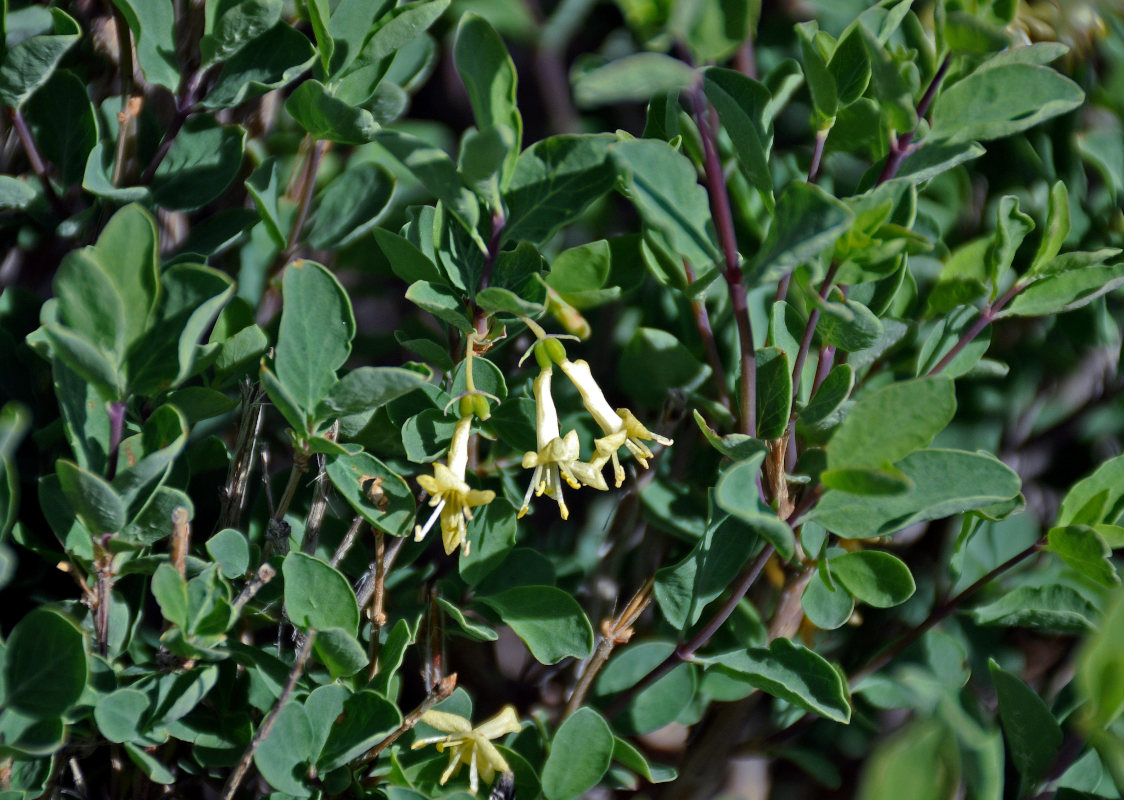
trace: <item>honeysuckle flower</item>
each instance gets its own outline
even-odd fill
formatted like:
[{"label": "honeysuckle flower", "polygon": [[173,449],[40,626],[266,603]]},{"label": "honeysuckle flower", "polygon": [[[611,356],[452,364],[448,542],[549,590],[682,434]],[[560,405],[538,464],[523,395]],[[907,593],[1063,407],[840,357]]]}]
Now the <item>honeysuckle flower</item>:
[{"label": "honeysuckle flower", "polygon": [[431,497],[429,504],[434,509],[426,523],[415,527],[415,541],[423,539],[439,517],[441,524],[442,538],[446,554],[452,554],[458,547],[463,545],[464,556],[469,554],[469,543],[466,533],[466,521],[473,518],[471,509],[491,502],[495,496],[494,490],[472,490],[465,481],[468,455],[468,443],[472,419],[470,414],[459,419],[455,427],[446,463],[435,462],[433,476],[423,475],[416,478],[419,484]]},{"label": "honeysuckle flower", "polygon": [[580,451],[577,433],[573,429],[561,438],[557,413],[551,394],[552,369],[545,367],[532,383],[536,409],[536,434],[538,451],[524,453],[522,467],[534,470],[518,516],[522,517],[527,512],[532,494],[539,496],[544,494],[556,500],[562,519],[567,519],[569,513],[562,494],[562,481],[575,489],[587,485],[602,490],[608,489],[598,465],[579,461]]},{"label": "honeysuckle flower", "polygon": [[413,743],[412,748],[416,749],[434,743],[439,752],[450,749],[450,763],[441,776],[440,784],[444,785],[450,777],[458,773],[462,764],[468,764],[470,769],[470,789],[473,794],[477,793],[480,776],[489,784],[493,781],[496,772],[509,772],[510,767],[500,752],[490,740],[520,731],[520,724],[514,706],[507,705],[497,714],[474,728],[467,718],[451,713],[434,710],[425,711],[420,720],[446,735],[421,739]]},{"label": "honeysuckle flower", "polygon": [[593,377],[588,363],[583,360],[572,361],[563,357],[558,364],[577,389],[587,410],[606,436],[598,441],[597,449],[598,459],[607,456],[612,460],[616,487],[621,486],[625,476],[617,455],[617,449],[623,444],[644,468],[648,467],[647,459],[654,455],[644,441],[651,440],[665,446],[673,445],[673,440],[650,431],[627,409],[613,409],[607,401],[602,390]]}]

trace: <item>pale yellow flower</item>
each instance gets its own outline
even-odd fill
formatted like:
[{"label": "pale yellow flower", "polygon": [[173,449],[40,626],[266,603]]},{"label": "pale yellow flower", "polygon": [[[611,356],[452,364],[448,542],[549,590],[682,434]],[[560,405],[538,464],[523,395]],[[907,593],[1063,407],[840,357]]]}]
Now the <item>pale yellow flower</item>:
[{"label": "pale yellow flower", "polygon": [[429,503],[434,509],[426,523],[415,527],[415,541],[423,539],[439,517],[441,524],[442,536],[445,552],[450,555],[462,544],[464,555],[469,554],[466,521],[473,518],[471,508],[485,505],[494,499],[495,493],[490,490],[472,490],[464,480],[467,466],[468,445],[472,416],[465,416],[457,421],[448,455],[448,466],[439,462],[434,463],[434,476],[422,475],[417,478],[418,483],[431,497]]},{"label": "pale yellow flower", "polygon": [[450,749],[450,763],[441,776],[440,784],[444,785],[451,777],[458,773],[462,764],[468,764],[470,769],[470,789],[473,794],[477,793],[480,776],[490,785],[497,772],[510,772],[510,767],[500,752],[490,741],[520,730],[518,716],[513,706],[507,705],[497,714],[474,728],[467,718],[451,713],[434,710],[426,711],[421,717],[421,721],[446,735],[421,739],[413,743],[412,748],[416,749],[434,743],[440,753]]},{"label": "pale yellow flower", "polygon": [[624,482],[624,471],[618,460],[617,449],[623,444],[644,468],[648,468],[648,460],[654,455],[644,441],[651,440],[665,446],[673,444],[672,440],[650,431],[627,409],[613,409],[607,401],[602,390],[596,382],[586,361],[562,359],[558,364],[577,389],[582,398],[585,407],[606,436],[597,442],[597,456],[592,463],[598,465],[598,459],[611,458],[617,488]]},{"label": "pale yellow flower", "polygon": [[606,490],[607,486],[601,473],[600,464],[579,461],[580,451],[577,433],[573,429],[561,438],[557,412],[551,396],[552,370],[544,367],[533,383],[536,411],[536,434],[538,451],[525,453],[522,462],[523,467],[534,471],[519,513],[520,518],[527,512],[532,494],[539,496],[545,494],[557,502],[562,519],[567,520],[569,513],[562,494],[562,481],[575,490],[586,484],[600,490]]}]

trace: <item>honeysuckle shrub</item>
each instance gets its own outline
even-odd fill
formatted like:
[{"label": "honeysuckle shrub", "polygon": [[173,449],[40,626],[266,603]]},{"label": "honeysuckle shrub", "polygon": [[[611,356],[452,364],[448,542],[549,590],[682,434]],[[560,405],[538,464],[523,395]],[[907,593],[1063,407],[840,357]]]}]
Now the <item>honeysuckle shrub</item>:
[{"label": "honeysuckle shrub", "polygon": [[195,797],[349,798],[804,797],[1119,797],[1124,785],[1124,606],[1114,549],[1124,547],[1124,421],[1120,371],[1124,229],[1124,19],[1117,4],[936,0],[759,4],[747,1],[277,0],[59,2],[50,6],[11,0],[2,7],[0,231],[0,582],[0,798]]}]

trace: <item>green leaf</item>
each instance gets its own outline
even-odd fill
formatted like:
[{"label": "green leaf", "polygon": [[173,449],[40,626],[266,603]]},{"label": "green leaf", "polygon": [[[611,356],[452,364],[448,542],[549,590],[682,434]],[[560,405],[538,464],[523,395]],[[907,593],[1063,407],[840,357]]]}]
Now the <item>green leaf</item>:
[{"label": "green leaf", "polygon": [[176,776],[162,763],[144,749],[130,742],[125,742],[124,748],[127,755],[149,780],[156,784],[169,785],[176,783]]},{"label": "green leaf", "polygon": [[87,655],[83,634],[71,620],[50,608],[40,607],[31,611],[16,624],[7,640],[3,668],[3,684],[6,691],[6,707],[38,721],[62,716],[78,701],[87,683]]},{"label": "green leaf", "polygon": [[512,172],[521,147],[522,133],[522,119],[516,104],[517,76],[515,66],[501,38],[484,18],[470,12],[461,17],[453,47],[454,64],[466,88],[477,128],[481,131],[506,127],[514,134],[513,146],[508,149],[500,185],[505,185]]},{"label": "green leaf", "polygon": [[209,115],[196,115],[189,118],[175,138],[166,156],[160,164],[152,180],[153,199],[158,205],[175,210],[194,210],[219,197],[230,185],[240,170],[245,146],[246,130],[239,125],[220,125]]},{"label": "green leaf", "polygon": [[685,557],[677,563],[662,567],[656,572],[653,590],[654,596],[666,620],[678,630],[684,631],[698,622],[706,606],[725,592],[758,545],[757,537],[750,535],[740,520],[723,516],[719,522],[708,525],[704,534]]},{"label": "green leaf", "polygon": [[519,586],[491,596],[480,597],[479,601],[491,608],[524,642],[538,661],[545,664],[554,664],[567,657],[586,658],[591,654],[594,642],[592,628],[588,619],[578,604],[569,593],[550,586]]},{"label": "green leaf", "polygon": [[840,38],[827,64],[827,70],[831,75],[837,89],[838,101],[841,107],[849,105],[857,100],[864,94],[871,77],[871,65],[860,23],[853,24],[849,31]]},{"label": "green leaf", "polygon": [[[1122,515],[1121,500],[1124,495],[1124,456],[1118,456],[1106,461],[1093,472],[1073,485],[1062,501],[1058,514],[1057,525],[1062,526],[1074,524],[1092,524],[1103,522],[1118,524]],[[1098,499],[1099,513],[1089,515],[1088,508]]]},{"label": "green leaf", "polygon": [[348,357],[355,332],[355,322],[347,292],[326,268],[314,262],[299,260],[287,265],[283,280],[284,303],[278,336],[275,362],[276,376],[306,414],[314,410],[336,382],[336,372]]},{"label": "green leaf", "polygon": [[402,718],[396,706],[378,693],[368,690],[362,690],[352,695],[344,702],[342,712],[334,721],[322,750],[316,762],[318,770],[324,772],[344,766],[373,747],[401,724]]},{"label": "green leaf", "polygon": [[786,187],[778,199],[775,216],[764,241],[756,256],[745,266],[746,280],[751,287],[778,279],[784,271],[814,259],[832,246],[851,224],[854,215],[847,206],[817,186],[799,181],[794,181]]},{"label": "green leaf", "polygon": [[1124,668],[1124,595],[1118,590],[1111,600],[1102,623],[1083,645],[1077,657],[1077,685],[1079,689],[1079,696],[1086,700],[1087,706],[1083,709],[1084,727],[1091,731],[1107,728],[1124,713],[1124,686],[1118,678]]},{"label": "green leaf", "polygon": [[622,141],[611,148],[612,157],[629,198],[636,207],[645,224],[654,228],[664,235],[678,257],[687,260],[695,269],[698,283],[703,287],[717,274],[716,264],[722,257],[717,241],[706,191],[698,182],[698,173],[693,163],[685,156],[663,142],[652,140]]},{"label": "green leaf", "polygon": [[51,8],[50,12],[53,25],[53,35],[34,35],[6,49],[0,62],[0,103],[18,110],[38,88],[49,80],[63,57],[81,36],[81,29],[75,20],[60,8]]},{"label": "green leaf", "polygon": [[[816,302],[822,313],[816,330],[824,343],[834,346],[843,351],[851,353],[867,349],[879,341],[883,334],[883,326],[875,314],[866,306],[852,299],[846,299],[841,302]],[[818,297],[813,293],[811,297]]]},{"label": "green leaf", "polygon": [[784,436],[788,426],[793,398],[792,373],[788,357],[785,352],[774,347],[766,347],[757,349],[757,438],[763,440],[773,440]]},{"label": "green leaf", "polygon": [[580,218],[588,208],[613,187],[615,176],[609,164],[610,146],[619,140],[614,136],[603,134],[588,135],[562,135],[540,140],[520,154],[504,195],[508,214],[501,238],[503,242],[528,241],[538,246],[550,239],[557,231]]},{"label": "green leaf", "polygon": [[120,364],[128,348],[143,337],[153,320],[160,294],[158,283],[158,244],[155,220],[139,205],[128,205],[113,215],[94,246],[71,251],[63,261],[56,275],[53,286],[58,302],[59,320],[92,343],[100,346]]},{"label": "green leaf", "polygon": [[695,70],[681,60],[662,53],[652,52],[641,52],[622,57],[579,76],[573,87],[574,99],[579,107],[588,108],[610,104],[646,102],[654,95],[689,87],[696,79]]},{"label": "green leaf", "polygon": [[1049,67],[1023,63],[1008,63],[977,70],[941,92],[933,106],[930,138],[952,144],[971,141],[1003,138],[1028,129],[1042,122],[1072,110],[1083,102],[1085,95],[1079,86]]},{"label": "green leaf", "polygon": [[764,453],[768,450],[766,443],[760,440],[745,434],[728,434],[720,437],[706,422],[702,416],[696,408],[693,412],[694,419],[710,445],[723,455],[735,461],[749,458],[759,453]]},{"label": "green leaf", "polygon": [[202,106],[209,109],[228,108],[269,91],[283,87],[295,80],[316,61],[316,53],[309,38],[284,22],[279,23],[243,46],[224,64],[216,82],[202,102]]},{"label": "green leaf", "polygon": [[387,208],[395,187],[395,180],[387,170],[372,162],[363,162],[349,168],[338,176],[318,195],[316,209],[307,238],[310,244],[317,249],[329,249],[346,246],[371,229]]},{"label": "green leaf", "polygon": [[1049,585],[1041,587],[1020,586],[1004,594],[993,602],[973,608],[971,613],[977,625],[994,625],[1006,628],[1025,627],[1041,631],[1061,633],[1084,633],[1097,629],[1100,615],[1097,609],[1075,589],[1062,585]]},{"label": "green leaf", "polygon": [[114,0],[114,4],[122,13],[132,34],[137,60],[147,83],[163,86],[171,92],[177,91],[181,81],[177,60],[176,13],[173,3],[138,0]]},{"label": "green leaf", "polygon": [[294,625],[304,630],[315,629],[340,628],[354,636],[358,631],[359,615],[356,598],[347,579],[338,571],[326,563],[312,556],[293,550],[286,556],[282,566],[286,610]]},{"label": "green leaf", "polygon": [[599,783],[608,770],[613,755],[615,740],[607,722],[593,709],[582,707],[566,719],[558,729],[552,740],[550,752],[542,769],[542,790],[548,800],[568,800],[579,796]]},{"label": "green leaf", "polygon": [[254,203],[259,215],[275,245],[279,248],[284,248],[287,243],[287,232],[282,230],[282,221],[278,200],[282,187],[278,157],[270,157],[261,163],[245,181],[246,188]]},{"label": "green leaf", "polygon": [[818,40],[822,37],[818,32],[818,25],[814,22],[797,24],[796,29],[800,41],[802,61],[805,77],[813,105],[818,117],[817,126],[822,127],[825,121],[833,119],[837,113],[839,104],[838,92],[834,77],[829,70],[825,54],[821,52]]},{"label": "green leaf", "polygon": [[957,408],[953,381],[944,375],[894,383],[858,399],[826,446],[829,469],[864,467],[880,468],[885,462],[893,463],[913,452],[930,444],[935,437],[952,419]]},{"label": "green leaf", "polygon": [[126,506],[114,487],[99,476],[65,459],[56,461],[56,470],[62,490],[71,506],[75,509],[84,526],[95,536],[105,533],[117,533],[124,527],[126,520]]},{"label": "green leaf", "polygon": [[[696,683],[693,666],[682,662],[650,686],[641,691],[615,719],[630,735],[640,735],[660,729],[672,722],[690,705],[695,693]],[[597,677],[596,694],[603,697],[612,696],[633,686],[651,672],[675,650],[675,643],[667,641],[646,641],[632,644],[610,661]]]},{"label": "green leaf", "polygon": [[461,576],[470,586],[474,586],[498,568],[514,546],[517,526],[515,509],[507,501],[497,498],[476,513],[475,522],[468,530],[470,546],[467,553],[458,560],[458,569]]},{"label": "green leaf", "polygon": [[207,540],[205,545],[207,552],[213,560],[219,563],[224,577],[233,578],[244,576],[249,568],[250,554],[249,544],[246,536],[239,531],[231,528],[226,528],[214,534]]},{"label": "green leaf", "polygon": [[727,676],[744,681],[750,685],[827,719],[843,723],[849,722],[851,712],[849,692],[845,680],[837,669],[815,652],[784,638],[776,638],[767,648],[751,648],[728,653],[705,660]]},{"label": "green leaf", "polygon": [[359,367],[346,374],[334,385],[316,409],[317,418],[326,419],[333,415],[344,416],[378,408],[397,398],[407,394],[429,381],[429,376],[410,369],[398,367]]},{"label": "green leaf", "polygon": [[444,275],[434,262],[406,238],[383,228],[376,227],[371,231],[378,246],[395,275],[409,283],[421,280],[433,283],[446,283]]},{"label": "green leaf", "polygon": [[11,210],[25,210],[39,196],[39,192],[30,180],[23,180],[6,175],[0,175],[0,209]]},{"label": "green leaf", "polygon": [[[347,72],[352,72],[365,65],[388,57],[415,39],[436,21],[448,7],[450,0],[425,0],[396,7],[380,17],[374,28],[370,30],[357,60]],[[340,30],[342,26],[335,25],[334,30]]]},{"label": "green leaf", "polygon": [[825,469],[819,473],[819,479],[824,487],[859,495],[895,495],[904,493],[912,489],[912,483],[898,470],[888,463],[879,469],[869,467]]},{"label": "green leaf", "polygon": [[536,318],[545,312],[544,306],[540,303],[527,301],[508,289],[493,286],[489,286],[476,294],[474,301],[482,310],[491,314],[503,313],[513,316],[522,316]]},{"label": "green leaf", "polygon": [[733,465],[724,471],[715,488],[715,502],[723,510],[739,519],[750,527],[752,531],[772,544],[783,559],[791,558],[795,548],[795,540],[791,529],[786,522],[778,518],[777,513],[760,499],[757,482],[764,453],[759,453]]},{"label": "green leaf", "polygon": [[825,493],[818,505],[802,519],[815,521],[843,538],[865,538],[891,534],[917,522],[938,519],[987,506],[1014,497],[1020,491],[1020,482],[1016,473],[991,455],[953,450],[930,449],[917,451],[907,456],[895,465],[914,486],[904,494],[885,496],[864,496],[832,490]]},{"label": "green leaf", "polygon": [[1104,586],[1112,587],[1121,585],[1121,580],[1111,560],[1112,551],[1098,532],[1087,524],[1072,525],[1055,527],[1049,530],[1047,549],[1057,554],[1065,563],[1084,576]]},{"label": "green leaf", "polygon": [[440,409],[428,408],[406,420],[401,430],[402,443],[408,459],[417,463],[428,463],[441,457],[447,451],[457,420],[446,416]]},{"label": "green leaf", "polygon": [[[204,66],[227,59],[243,47],[275,26],[281,19],[283,7],[281,0],[230,0],[206,6],[206,32],[199,44]],[[174,46],[168,49],[174,54]],[[174,91],[176,86],[168,86]]]},{"label": "green leaf", "polygon": [[304,784],[302,778],[307,770],[306,764],[310,757],[313,732],[309,719],[301,703],[291,699],[281,708],[268,734],[254,753],[254,763],[261,774],[275,790],[297,797],[307,797],[312,793]]},{"label": "green leaf", "polygon": [[[699,360],[674,334],[656,328],[638,327],[622,352],[617,369],[618,382],[646,405],[650,404],[653,397],[661,398],[674,388],[687,390],[697,387],[710,373],[710,369]],[[652,369],[655,364],[659,365],[659,369]]]},{"label": "green leaf", "polygon": [[807,425],[815,425],[825,420],[837,411],[848,397],[854,385],[854,372],[850,365],[840,364],[832,369],[799,415],[799,421]]},{"label": "green leaf", "polygon": [[656,764],[651,764],[641,752],[627,741],[615,736],[612,759],[637,773],[647,780],[652,783],[662,783],[676,781],[678,774],[674,768]]},{"label": "green leaf", "polygon": [[317,659],[327,667],[332,678],[348,677],[355,674],[369,663],[366,648],[348,631],[338,628],[330,628],[318,631],[313,646]]},{"label": "green leaf", "polygon": [[122,743],[127,741],[144,739],[146,717],[151,710],[149,696],[135,688],[121,688],[100,697],[94,708],[94,719],[100,732],[111,742]]},{"label": "green leaf", "polygon": [[902,162],[896,175],[896,179],[903,179],[915,184],[926,181],[952,169],[958,165],[982,156],[986,151],[984,147],[976,142],[966,142],[961,144],[951,145],[936,143],[925,143],[916,150],[912,151]]},{"label": "green leaf", "polygon": [[855,602],[853,597],[839,585],[829,586],[822,567],[809,580],[801,596],[801,605],[808,620],[817,627],[824,630],[833,630],[839,628],[850,619],[854,611]]},{"label": "green leaf", "polygon": [[857,796],[861,800],[892,800],[900,796],[903,787],[910,786],[911,797],[917,800],[942,800],[956,794],[961,784],[961,761],[956,739],[948,725],[938,718],[916,720],[883,743],[869,758]]},{"label": "green leaf", "polygon": [[165,620],[184,629],[188,628],[189,604],[187,582],[170,563],[163,563],[158,566],[153,576],[151,584],[151,591],[161,609],[162,614]]},{"label": "green leaf", "polygon": [[445,209],[457,219],[483,252],[488,250],[476,229],[479,218],[479,206],[477,198],[464,184],[452,159],[443,151],[426,143],[415,137],[399,132],[383,130],[377,133],[375,139],[395,161],[411,174],[431,193],[441,202]]},{"label": "green leaf", "polygon": [[911,572],[903,561],[889,553],[871,550],[863,550],[834,557],[829,560],[831,575],[849,592],[857,599],[877,608],[889,608],[905,602],[917,589]]},{"label": "green leaf", "polygon": [[1061,181],[1056,181],[1050,189],[1046,222],[1035,256],[1026,275],[1037,274],[1058,255],[1065,240],[1071,230],[1070,211],[1068,194],[1065,184]]},{"label": "green leaf", "polygon": [[145,422],[141,435],[127,439],[121,443],[117,473],[112,483],[113,488],[127,509],[127,517],[132,518],[147,501],[157,486],[163,483],[177,456],[183,451],[188,435],[187,421],[179,410],[173,405],[165,404],[156,409]]},{"label": "green leaf", "polygon": [[465,314],[465,307],[462,298],[452,289],[445,285],[421,281],[416,281],[407,288],[406,298],[442,321],[454,327],[463,333],[467,333],[473,330],[473,326]]},{"label": "green leaf", "polygon": [[733,145],[738,163],[750,185],[759,190],[769,212],[773,210],[773,181],[768,159],[772,143],[772,131],[766,115],[771,97],[768,88],[737,71],[716,67],[708,67],[703,74],[703,88],[707,98],[717,111],[719,118]]},{"label": "green leaf", "polygon": [[1054,761],[1062,743],[1063,737],[1061,727],[1041,697],[1016,676],[1002,669],[994,659],[989,659],[988,666],[997,693],[999,708],[1005,739],[1013,761],[1021,776],[1023,788],[1033,786]]},{"label": "green leaf", "polygon": [[[89,155],[98,141],[98,125],[95,111],[83,80],[70,71],[57,71],[44,85],[41,91],[35,92],[27,101],[25,113],[34,139],[43,157],[55,166],[64,185],[81,184]],[[31,188],[8,177],[20,192],[28,192]]]},{"label": "green leaf", "polygon": [[443,597],[437,597],[437,603],[445,613],[448,620],[452,622],[452,626],[447,626],[447,630],[454,635],[460,635],[475,641],[494,641],[498,639],[498,634],[488,625],[469,619],[461,609]]},{"label": "green leaf", "polygon": [[[917,375],[927,375],[957,345],[970,328],[979,318],[979,310],[970,304],[956,308],[936,324],[918,352]],[[991,344],[991,325],[974,338],[944,367],[940,374],[950,378],[960,377],[970,372],[982,359]]]},{"label": "green leaf", "polygon": [[313,138],[353,145],[364,144],[373,140],[380,128],[371,112],[364,108],[351,105],[333,95],[330,89],[318,81],[310,79],[301,84],[286,101],[285,109]]},{"label": "green leaf", "polygon": [[998,316],[1048,316],[1082,307],[1099,297],[1124,285],[1124,263],[1104,266],[1092,266],[1081,269],[1051,274],[1036,281],[1020,293]]},{"label": "green leaf", "polygon": [[1013,196],[1003,196],[997,209],[996,229],[993,243],[989,246],[985,259],[987,276],[993,286],[992,297],[997,296],[1000,277],[1009,269],[1014,260],[1017,251],[1023,240],[1035,227],[1034,222],[1030,217],[1020,211],[1018,199]]}]

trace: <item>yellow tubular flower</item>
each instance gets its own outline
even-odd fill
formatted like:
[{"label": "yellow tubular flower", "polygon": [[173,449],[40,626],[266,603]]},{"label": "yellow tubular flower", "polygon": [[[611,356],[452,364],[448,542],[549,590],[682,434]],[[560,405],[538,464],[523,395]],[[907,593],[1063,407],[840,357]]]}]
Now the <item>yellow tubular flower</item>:
[{"label": "yellow tubular flower", "polygon": [[466,521],[473,519],[471,508],[485,505],[494,499],[495,493],[490,490],[472,490],[465,481],[468,453],[468,443],[472,419],[471,415],[460,418],[456,425],[447,458],[448,464],[434,463],[434,476],[422,475],[417,478],[418,483],[431,497],[429,503],[434,509],[426,523],[415,527],[415,541],[423,539],[439,517],[441,523],[442,537],[446,554],[452,554],[462,544],[464,556],[469,554],[469,544],[466,534]]},{"label": "yellow tubular flower", "polygon": [[563,358],[558,364],[580,393],[585,407],[606,436],[596,441],[597,455],[592,464],[599,467],[608,457],[612,460],[616,487],[622,486],[625,472],[618,461],[617,450],[623,443],[644,468],[648,468],[647,459],[654,456],[644,440],[652,440],[664,446],[674,444],[672,440],[650,431],[627,409],[613,409],[606,400],[603,392],[592,376],[588,363],[584,360],[572,361]]},{"label": "yellow tubular flower", "polygon": [[450,761],[440,780],[442,786],[458,772],[462,764],[468,764],[470,768],[470,789],[473,794],[477,793],[480,776],[489,784],[493,781],[496,772],[510,772],[510,767],[498,749],[489,741],[519,731],[521,727],[514,706],[507,705],[497,714],[474,728],[469,720],[456,714],[434,710],[426,711],[421,717],[421,721],[446,735],[421,739],[413,743],[412,748],[416,749],[434,743],[439,752],[450,749]]},{"label": "yellow tubular flower", "polygon": [[557,413],[551,394],[552,369],[544,367],[533,383],[536,411],[536,432],[538,451],[525,453],[522,462],[523,468],[535,470],[518,514],[520,518],[527,512],[532,494],[539,496],[545,494],[557,501],[562,519],[567,519],[569,512],[562,495],[562,481],[575,490],[586,484],[603,491],[607,489],[599,464],[579,461],[580,450],[576,431],[571,430],[565,437],[561,437]]}]

